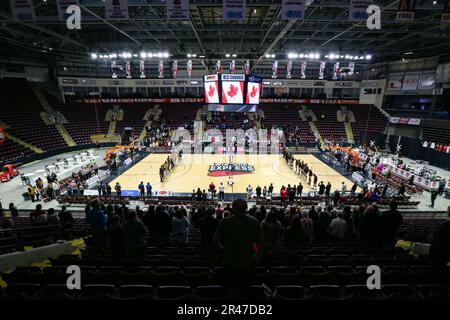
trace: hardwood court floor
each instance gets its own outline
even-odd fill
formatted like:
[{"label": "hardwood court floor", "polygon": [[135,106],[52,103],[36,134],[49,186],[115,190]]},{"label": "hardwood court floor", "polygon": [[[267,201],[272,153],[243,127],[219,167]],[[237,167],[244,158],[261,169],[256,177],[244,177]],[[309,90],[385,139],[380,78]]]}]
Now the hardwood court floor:
[{"label": "hardwood court floor", "polygon": [[[171,191],[175,193],[190,193],[199,187],[206,190],[212,181],[217,187],[221,181],[225,186],[225,193],[232,192],[231,188],[227,186],[228,176],[218,177],[208,177],[209,166],[215,163],[228,163],[229,159],[227,155],[193,155],[185,154],[175,169],[171,171],[162,184],[159,180],[159,167],[167,157],[167,154],[151,154],[110,183],[113,188],[117,180],[121,185],[123,190],[137,190],[140,182],[150,182],[154,191]],[[273,182],[275,193],[278,193],[282,185],[296,185],[301,181],[304,186],[303,192],[311,191],[304,178],[294,172],[286,163],[281,155],[236,155],[233,162],[253,165],[256,170],[252,173],[233,176],[235,193],[245,193],[246,187],[250,184],[255,189],[259,185],[263,188]],[[295,155],[295,158],[304,160],[318,176],[318,182],[322,181],[326,184],[330,180],[333,190],[340,187],[343,180],[349,188],[353,183],[312,155]]]}]

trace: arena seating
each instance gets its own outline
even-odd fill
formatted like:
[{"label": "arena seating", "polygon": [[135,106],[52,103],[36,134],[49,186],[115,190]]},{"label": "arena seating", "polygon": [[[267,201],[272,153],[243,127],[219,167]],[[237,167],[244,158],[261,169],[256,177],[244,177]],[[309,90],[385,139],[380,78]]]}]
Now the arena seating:
[{"label": "arena seating", "polygon": [[91,135],[98,134],[105,134],[108,132],[109,124],[105,119],[107,111],[112,108],[112,105],[96,104],[98,105],[85,104],[78,102],[71,102],[63,103],[54,98],[49,97],[48,100],[54,110],[59,111],[64,115],[68,123],[64,125],[70,135],[78,145],[87,144],[91,144]]},{"label": "arena seating", "polygon": [[8,162],[14,162],[15,160],[35,154],[35,152],[9,139],[5,139],[4,143],[0,146],[0,164]]},{"label": "arena seating", "polygon": [[[44,110],[40,103],[34,94],[30,84],[24,79],[7,79],[0,80],[0,85],[3,98],[2,104],[4,107],[0,108],[0,120],[11,127],[7,131],[22,140],[46,151],[67,146],[64,140],[53,125],[46,125],[43,121],[40,115]],[[17,112],[11,112],[12,109]]]},{"label": "arena seating", "polygon": [[[440,269],[429,266],[428,257],[414,256],[399,247],[389,251],[371,252],[356,245],[327,243],[320,245],[314,244],[306,245],[293,252],[283,248],[280,256],[263,258],[253,270],[246,283],[234,288],[230,287],[224,277],[222,263],[223,256],[218,252],[200,247],[200,230],[192,226],[189,236],[189,243],[181,246],[148,244],[144,258],[115,257],[107,253],[99,256],[88,243],[86,249],[79,255],[62,255],[55,259],[50,259],[51,267],[18,267],[11,273],[6,273],[1,275],[8,285],[0,294],[0,299],[104,299],[201,300],[244,299],[261,300],[307,300],[311,299],[328,300],[367,299],[436,299],[449,298],[450,274],[447,269]],[[66,268],[70,265],[79,265],[83,273],[83,290],[68,290],[65,282],[67,277]],[[373,264],[381,266],[383,280],[381,290],[370,291],[365,284],[367,278],[366,267]],[[420,224],[425,221],[410,219],[404,221],[403,227]],[[87,228],[83,221],[76,219],[77,229]],[[427,220],[427,224],[435,226],[442,220]]]},{"label": "arena seating", "polygon": [[355,141],[358,140],[360,136],[360,133],[367,131],[368,132],[374,132],[383,133],[387,125],[388,119],[379,109],[374,106],[368,105],[351,105],[346,107],[350,111],[352,111],[355,117],[355,122],[351,123],[351,125]]},{"label": "arena seating", "polygon": [[176,103],[174,104],[164,104],[160,105],[161,110],[160,119],[164,123],[166,127],[173,129],[177,129],[178,127],[182,127],[186,124],[190,125],[195,119],[197,110],[201,107],[197,104],[186,104]]},{"label": "arena seating", "polygon": [[121,135],[125,127],[129,127],[133,128],[134,134],[135,136],[139,136],[144,127],[147,121],[143,119],[149,107],[148,105],[142,105],[138,104],[136,105],[124,105],[120,107],[124,112],[122,121],[117,121],[115,132],[116,134]]},{"label": "arena seating", "polygon": [[340,141],[347,140],[344,124],[343,122],[337,122],[337,112],[338,108],[328,105],[314,105],[312,106],[308,106],[308,109],[312,110],[316,116],[317,120],[318,120],[315,124],[323,139],[334,141]]}]

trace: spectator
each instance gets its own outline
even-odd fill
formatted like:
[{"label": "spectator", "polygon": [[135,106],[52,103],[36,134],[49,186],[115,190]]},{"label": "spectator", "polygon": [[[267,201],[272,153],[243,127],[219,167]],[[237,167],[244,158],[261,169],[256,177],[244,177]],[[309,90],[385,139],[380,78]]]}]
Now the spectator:
[{"label": "spectator", "polygon": [[172,226],[172,232],[171,236],[172,240],[173,241],[177,243],[183,244],[187,243],[188,240],[189,222],[185,216],[184,214],[186,210],[182,209],[178,209],[175,213],[174,218],[173,216],[171,224]]},{"label": "spectator", "polygon": [[47,211],[47,224],[50,225],[59,225],[59,220],[57,215],[55,214],[55,210],[53,208],[49,208]]},{"label": "spectator", "polygon": [[252,195],[253,193],[253,189],[251,185],[247,185],[249,186],[246,189],[247,197],[247,201],[251,200]]},{"label": "spectator", "polygon": [[259,197],[260,199],[261,195],[262,190],[260,186],[258,185],[256,189],[256,195],[258,199]]},{"label": "spectator", "polygon": [[337,240],[344,240],[346,233],[347,225],[346,227],[346,222],[343,218],[343,214],[339,213],[336,218],[331,221],[328,231],[331,238]]},{"label": "spectator", "polygon": [[211,248],[213,243],[212,242],[213,238],[218,226],[219,222],[213,215],[214,213],[214,209],[209,207],[206,211],[206,217],[202,219],[200,225],[201,237],[201,241],[202,247],[207,248]]},{"label": "spectator", "polygon": [[296,215],[292,217],[290,226],[286,229],[286,233],[285,240],[286,245],[290,250],[295,252],[303,244],[304,238],[304,231],[302,222],[299,215]]},{"label": "spectator", "polygon": [[389,205],[390,209],[382,213],[380,217],[380,223],[383,229],[384,245],[391,247],[395,246],[394,245],[394,239],[397,232],[399,228],[403,221],[402,215],[397,209],[397,202],[392,199]]},{"label": "spectator", "polygon": [[364,213],[360,220],[360,225],[359,229],[360,233],[360,241],[362,246],[370,250],[377,250],[380,246],[380,237],[383,231],[382,232],[380,221],[379,211],[377,207],[372,205],[365,209]]},{"label": "spectator", "polygon": [[261,223],[261,229],[262,235],[261,240],[261,249],[260,253],[264,256],[268,255],[269,256],[278,256],[281,245],[281,235],[282,227],[281,223],[277,219],[277,215],[275,210],[270,210],[267,214],[265,218]]},{"label": "spectator", "polygon": [[97,198],[91,202],[91,208],[87,214],[86,219],[87,223],[89,224],[92,236],[92,240],[93,244],[97,250],[101,252],[105,246],[105,237],[107,222],[107,216],[101,208],[100,202]]},{"label": "spectator", "polygon": [[432,235],[432,239],[430,249],[430,262],[433,266],[442,267],[446,267],[450,258],[450,206],[447,209],[447,221],[443,222]]},{"label": "spectator", "polygon": [[72,228],[74,223],[74,219],[70,212],[68,212],[66,206],[62,206],[61,210],[58,215],[59,220],[61,225],[63,229],[70,229]]},{"label": "spectator", "polygon": [[141,197],[145,196],[145,187],[143,181],[141,181],[139,185],[138,186],[138,187],[140,194]]},{"label": "spectator", "polygon": [[436,190],[432,190],[434,191],[431,191],[431,208],[434,208],[435,201],[438,195],[438,192]]},{"label": "spectator", "polygon": [[137,213],[133,210],[129,210],[126,217],[127,217],[126,222],[122,225],[125,242],[125,248],[129,254],[133,257],[142,257],[145,253],[146,240],[145,239],[146,234],[146,230],[145,226],[141,220],[137,218]]},{"label": "spectator", "polygon": [[110,220],[111,222],[108,231],[109,240],[112,256],[117,257],[121,257],[125,253],[124,244],[125,239],[123,230],[121,224],[121,219],[119,215],[112,215]]},{"label": "spectator", "polygon": [[225,188],[222,181],[221,183],[220,181],[219,190],[219,194],[218,199],[219,201],[223,201],[224,199],[224,188]]},{"label": "spectator", "polygon": [[31,211],[30,214],[30,220],[32,225],[42,225],[47,223],[47,217],[46,213],[42,210],[42,206],[43,205],[40,204],[36,205],[35,210]]},{"label": "spectator", "polygon": [[233,214],[230,218],[226,218],[221,221],[214,237],[213,242],[217,247],[225,252],[225,265],[226,277],[231,284],[240,285],[248,281],[251,269],[255,261],[255,253],[253,249],[259,246],[261,233],[260,227],[257,220],[253,217],[246,215],[247,203],[244,199],[237,199],[233,201],[232,208]]},{"label": "spectator", "polygon": [[312,241],[313,240],[314,228],[314,223],[312,219],[310,217],[308,213],[309,212],[304,211],[302,215],[303,215],[301,221],[304,233],[304,238],[308,240],[308,241]]}]

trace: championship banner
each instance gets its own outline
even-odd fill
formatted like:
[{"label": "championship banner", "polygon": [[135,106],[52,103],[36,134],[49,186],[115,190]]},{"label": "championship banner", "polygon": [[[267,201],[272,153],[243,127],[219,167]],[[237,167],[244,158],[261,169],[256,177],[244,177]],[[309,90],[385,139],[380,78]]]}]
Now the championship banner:
[{"label": "championship banner", "polygon": [[176,78],[178,73],[178,65],[177,60],[174,60],[172,66],[172,74],[173,78]]},{"label": "championship banner", "polygon": [[14,20],[23,21],[32,21],[36,20],[35,10],[34,7],[33,0],[10,0],[10,3],[12,16]]},{"label": "championship banner", "polygon": [[247,76],[250,72],[250,61],[248,60],[247,59],[244,65],[244,71]]},{"label": "championship banner", "polygon": [[139,65],[140,69],[140,78],[144,78],[146,77],[145,72],[145,64],[143,60],[141,60]]},{"label": "championship banner", "polygon": [[230,71],[233,75],[235,72],[235,60],[232,60],[230,63]]},{"label": "championship banner", "polygon": [[374,3],[373,2],[372,0],[350,0],[349,8],[349,12],[348,16],[350,21],[366,21],[368,18],[367,8]]},{"label": "championship banner", "polygon": [[319,67],[319,79],[322,80],[324,79],[325,65],[325,61],[321,61]]},{"label": "championship banner", "polygon": [[303,20],[305,16],[305,4],[306,0],[283,0],[282,3],[282,8],[281,19],[284,20]]},{"label": "championship banner", "polygon": [[117,77],[117,65],[116,61],[111,61],[111,66],[112,78],[116,79]]},{"label": "championship banner", "polygon": [[128,0],[105,0],[105,9],[106,19],[109,20],[128,20],[129,18],[128,5]]},{"label": "championship banner", "polygon": [[352,76],[354,73],[355,62],[349,62],[348,69],[349,69],[348,74],[350,76]]},{"label": "championship banner", "polygon": [[64,21],[67,20],[67,15],[66,11],[69,6],[74,5],[79,5],[79,0],[57,0],[56,3],[57,3],[58,15],[60,19]]},{"label": "championship banner", "polygon": [[273,63],[272,70],[272,78],[277,78],[278,72],[278,61],[274,61]]},{"label": "championship banner", "polygon": [[166,6],[167,20],[188,20],[189,18],[189,0],[166,0]]},{"label": "championship banner", "polygon": [[400,0],[399,3],[399,7],[396,16],[396,20],[399,21],[413,21],[415,12],[416,0]]},{"label": "championship banner", "polygon": [[302,61],[301,63],[300,70],[300,78],[302,79],[306,79],[306,61]]},{"label": "championship banner", "polygon": [[0,128],[0,145],[2,145],[6,139],[6,135],[2,128]]},{"label": "championship banner", "polygon": [[292,69],[292,61],[288,61],[286,68],[286,78],[290,79],[292,77],[291,73]]},{"label": "championship banner", "polygon": [[450,0],[447,0],[445,3],[444,9],[442,15],[441,23],[444,24],[450,24]]},{"label": "championship banner", "polygon": [[339,64],[339,62],[336,62],[334,65],[333,70],[333,74],[332,79],[334,80],[338,80],[340,75]]},{"label": "championship banner", "polygon": [[158,66],[158,71],[159,73],[158,78],[163,78],[164,76],[164,65],[163,60],[160,60]]},{"label": "championship banner", "polygon": [[246,0],[223,0],[223,20],[238,20],[242,21],[245,20],[246,6]]},{"label": "championship banner", "polygon": [[188,60],[187,65],[187,72],[189,77],[193,76],[192,75],[192,60]]},{"label": "championship banner", "polygon": [[130,79],[131,77],[131,63],[130,61],[126,61],[126,78]]},{"label": "championship banner", "polygon": [[222,70],[221,65],[221,61],[219,60],[217,60],[215,68],[217,70],[215,70],[217,74],[220,74]]}]

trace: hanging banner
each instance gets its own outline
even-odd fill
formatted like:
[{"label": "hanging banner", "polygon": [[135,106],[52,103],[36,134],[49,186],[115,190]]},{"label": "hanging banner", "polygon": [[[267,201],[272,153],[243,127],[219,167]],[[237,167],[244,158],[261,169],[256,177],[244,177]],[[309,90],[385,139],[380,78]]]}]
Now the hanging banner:
[{"label": "hanging banner", "polygon": [[246,75],[250,74],[250,61],[248,60],[246,60],[244,66],[244,71]]},{"label": "hanging banner", "polygon": [[290,79],[292,77],[291,73],[292,69],[292,61],[288,61],[286,69],[286,78]]},{"label": "hanging banner", "polygon": [[235,60],[232,60],[230,63],[230,71],[233,75],[235,72]]},{"label": "hanging banner", "polygon": [[237,20],[242,21],[245,19],[246,7],[246,1],[244,0],[223,0],[223,20]]},{"label": "hanging banner", "polygon": [[32,0],[10,0],[10,3],[12,16],[14,20],[23,21],[32,21],[36,20],[34,5]]},{"label": "hanging banner", "polygon": [[444,9],[442,15],[441,23],[444,24],[450,24],[450,0],[448,0],[445,2]]},{"label": "hanging banner", "polygon": [[273,63],[272,70],[272,78],[277,78],[278,72],[278,61],[274,61]]},{"label": "hanging banner", "polygon": [[333,74],[332,79],[334,80],[338,80],[340,75],[339,64],[339,62],[336,62],[334,65],[333,70]]},{"label": "hanging banner", "polygon": [[164,76],[163,77],[164,73],[164,65],[163,60],[160,60],[159,63],[158,67],[158,71],[159,73],[158,78],[163,78]]},{"label": "hanging banner", "polygon": [[325,65],[325,61],[321,61],[319,67],[319,79],[322,80],[324,79]]},{"label": "hanging banner", "polygon": [[365,21],[368,19],[367,8],[374,3],[373,2],[372,0],[350,0],[349,8],[349,12],[348,16],[350,21]]},{"label": "hanging banner", "polygon": [[126,61],[126,78],[130,79],[131,77],[131,63],[130,61]]},{"label": "hanging banner", "polygon": [[413,21],[415,12],[416,0],[400,0],[399,3],[399,7],[396,16],[396,20],[399,21]]},{"label": "hanging banner", "polygon": [[178,65],[177,60],[174,60],[172,66],[172,74],[173,78],[176,78],[178,73]]},{"label": "hanging banner", "polygon": [[348,68],[349,72],[348,70],[348,75],[351,76],[354,74],[354,70],[355,64],[354,62],[349,62]]},{"label": "hanging banner", "polygon": [[217,69],[214,71],[218,74],[220,74],[222,70],[221,63],[221,61],[219,60],[217,60],[215,69]]},{"label": "hanging banner", "polygon": [[57,0],[56,3],[57,3],[58,15],[60,19],[60,20],[66,21],[68,16],[66,12],[66,11],[69,6],[74,5],[79,5],[79,0]]},{"label": "hanging banner", "polygon": [[300,72],[300,78],[302,79],[306,79],[306,61],[301,61]]},{"label": "hanging banner", "polygon": [[129,18],[128,5],[128,0],[105,0],[105,9],[106,19],[109,20],[128,20]]},{"label": "hanging banner", "polygon": [[284,20],[303,20],[305,16],[305,4],[306,0],[283,0],[282,3],[282,8],[281,19]]},{"label": "hanging banner", "polygon": [[112,78],[116,79],[117,77],[117,65],[116,61],[111,61],[111,66]]},{"label": "hanging banner", "polygon": [[140,63],[139,68],[140,66],[140,78],[144,78],[146,77],[145,72],[145,65],[143,60],[141,60]]},{"label": "hanging banner", "polygon": [[166,6],[167,20],[189,20],[189,0],[166,0]]},{"label": "hanging banner", "polygon": [[192,75],[192,60],[188,60],[187,65],[187,72],[189,77],[193,76]]},{"label": "hanging banner", "polygon": [[419,81],[420,74],[414,74],[410,73],[412,74],[405,74],[405,76],[403,78],[401,90],[417,90]]}]

